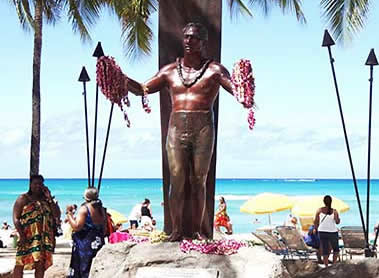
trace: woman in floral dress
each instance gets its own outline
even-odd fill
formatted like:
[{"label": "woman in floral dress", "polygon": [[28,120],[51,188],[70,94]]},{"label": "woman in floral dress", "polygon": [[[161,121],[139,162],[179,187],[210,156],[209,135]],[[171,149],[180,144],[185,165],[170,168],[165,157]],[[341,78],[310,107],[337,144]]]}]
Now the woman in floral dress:
[{"label": "woman in floral dress", "polygon": [[104,238],[107,228],[106,213],[99,198],[97,189],[92,187],[93,188],[87,188],[84,193],[84,198],[86,201],[80,208],[76,218],[73,217],[73,206],[67,206],[67,220],[74,232],[72,236],[73,242],[71,260],[67,278],[88,278],[93,259],[104,244]]}]

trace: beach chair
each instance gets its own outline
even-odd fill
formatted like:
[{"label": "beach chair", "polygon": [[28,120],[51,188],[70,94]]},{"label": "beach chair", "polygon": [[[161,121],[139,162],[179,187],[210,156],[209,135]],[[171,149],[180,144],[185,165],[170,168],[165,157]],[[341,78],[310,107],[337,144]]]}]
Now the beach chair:
[{"label": "beach chair", "polygon": [[286,246],[286,245],[273,235],[269,233],[263,232],[260,233],[256,232],[252,232],[253,235],[261,241],[264,245],[265,249],[269,251],[278,255],[282,255],[284,260],[285,259],[290,255]]},{"label": "beach chair", "polygon": [[343,226],[345,227],[341,227],[340,231],[343,243],[342,255],[342,259],[345,256],[350,256],[351,260],[353,255],[362,255],[364,254],[364,250],[366,246],[365,237],[362,227],[358,226]]},{"label": "beach chair", "polygon": [[305,242],[302,235],[300,233],[295,227],[285,226],[277,226],[276,229],[287,248],[290,253],[297,256],[301,259],[302,258],[309,259],[309,255],[314,254],[312,253],[317,254],[318,250],[314,248],[308,246]]}]

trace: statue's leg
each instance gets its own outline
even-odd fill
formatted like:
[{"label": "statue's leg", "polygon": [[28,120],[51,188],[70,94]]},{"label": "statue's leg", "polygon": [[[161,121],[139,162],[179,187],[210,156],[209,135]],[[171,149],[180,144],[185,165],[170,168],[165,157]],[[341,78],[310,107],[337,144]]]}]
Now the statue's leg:
[{"label": "statue's leg", "polygon": [[209,113],[197,118],[202,120],[198,122],[200,128],[194,141],[193,156],[193,170],[190,179],[192,189],[191,192],[193,223],[193,229],[194,237],[200,239],[205,239],[205,236],[201,234],[201,226],[204,219],[206,200],[206,182],[213,151],[214,139],[214,127],[212,114]]},{"label": "statue's leg", "polygon": [[185,183],[188,170],[188,164],[189,158],[188,147],[186,144],[185,131],[181,129],[181,123],[177,123],[177,116],[175,112],[171,118],[168,132],[166,148],[167,152],[170,175],[170,181],[169,202],[172,225],[172,233],[169,238],[170,241],[178,241],[182,239],[183,235],[182,225],[184,202],[185,204]]}]

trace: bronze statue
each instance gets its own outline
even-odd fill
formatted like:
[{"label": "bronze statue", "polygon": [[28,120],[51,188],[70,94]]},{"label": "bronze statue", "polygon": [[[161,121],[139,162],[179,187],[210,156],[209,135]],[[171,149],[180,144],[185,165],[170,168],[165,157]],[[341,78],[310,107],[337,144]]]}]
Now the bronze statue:
[{"label": "bronze statue", "polygon": [[[172,232],[169,238],[170,241],[180,241],[183,237],[182,226],[184,199],[189,197],[192,201],[193,238],[200,239],[206,238],[201,233],[201,225],[204,217],[206,197],[206,180],[213,151],[214,139],[213,105],[218,94],[220,85],[233,96],[233,89],[230,75],[226,68],[219,63],[207,59],[203,53],[208,39],[208,33],[204,26],[198,23],[188,23],[183,30],[183,36],[184,57],[177,58],[175,62],[162,67],[158,73],[143,85],[129,78],[125,82],[129,91],[140,96],[157,92],[166,86],[169,88],[172,107],[169,124],[166,147],[168,158],[171,184],[170,188],[169,201],[172,224]],[[185,182],[188,177],[190,181],[192,196],[185,196]]]}]

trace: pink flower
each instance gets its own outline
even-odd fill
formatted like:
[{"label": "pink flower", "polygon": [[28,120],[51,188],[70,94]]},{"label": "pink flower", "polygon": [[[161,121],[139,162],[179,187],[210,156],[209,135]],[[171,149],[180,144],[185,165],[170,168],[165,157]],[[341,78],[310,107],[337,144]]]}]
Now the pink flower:
[{"label": "pink flower", "polygon": [[180,244],[180,248],[184,253],[188,253],[192,250],[197,251],[204,254],[230,255],[237,253],[238,249],[246,245],[245,243],[239,242],[235,240],[231,239],[231,240],[200,241],[194,240],[183,240]]},{"label": "pink flower", "polygon": [[253,75],[252,67],[250,61],[244,59],[240,59],[234,66],[231,79],[233,84],[233,92],[238,102],[240,102],[244,107],[249,109],[248,118],[249,128],[252,130],[255,124],[255,120],[253,108],[254,108],[255,82]]},{"label": "pink flower", "polygon": [[[116,103],[120,108],[124,115],[124,118],[126,122],[128,127],[130,127],[130,122],[124,107],[130,107],[130,102],[128,96],[128,89],[127,87],[128,79],[126,75],[122,73],[121,69],[116,63],[113,57],[107,56],[103,56],[98,59],[96,67],[97,82],[102,92],[108,100],[109,99],[112,103]],[[144,110],[149,114],[151,110],[148,104],[147,96],[144,94],[142,102]]]}]

